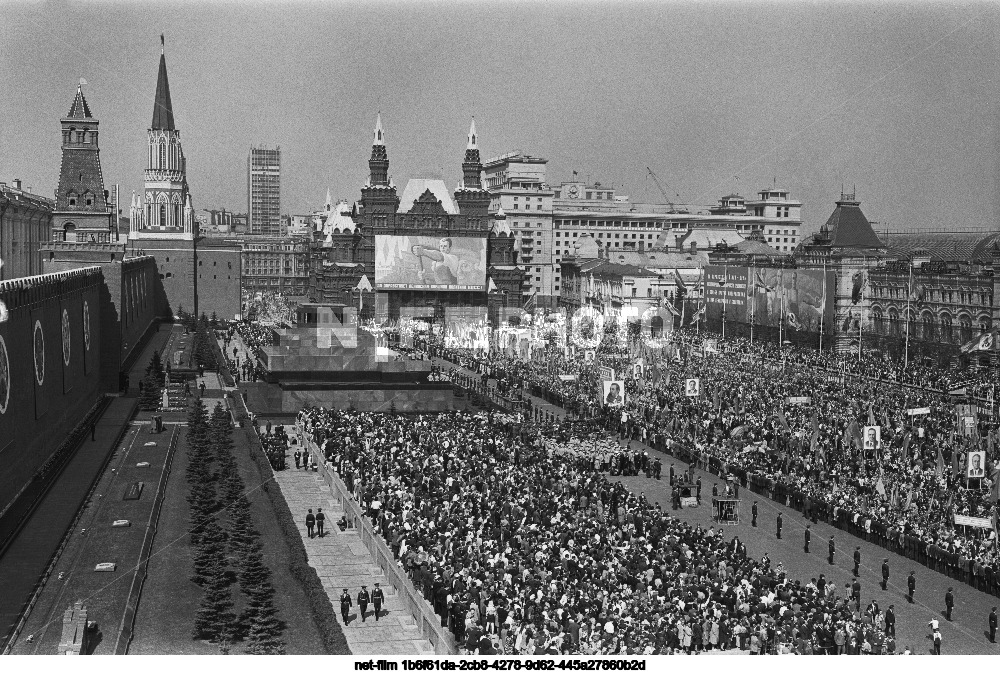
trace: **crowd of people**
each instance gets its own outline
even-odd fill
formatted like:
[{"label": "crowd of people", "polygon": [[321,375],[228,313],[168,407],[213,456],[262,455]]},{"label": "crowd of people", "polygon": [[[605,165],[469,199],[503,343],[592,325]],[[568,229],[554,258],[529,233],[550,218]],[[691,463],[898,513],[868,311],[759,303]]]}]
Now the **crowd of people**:
[{"label": "crowd of people", "polygon": [[[606,426],[652,446],[722,472],[736,472],[773,493],[794,496],[831,519],[849,514],[866,533],[874,532],[894,549],[917,545],[923,558],[930,548],[940,558],[953,563],[966,580],[994,592],[1000,590],[1000,561],[994,528],[955,526],[955,514],[973,517],[982,522],[995,516],[996,493],[992,469],[997,463],[997,433],[990,404],[981,405],[971,435],[957,425],[956,402],[971,402],[946,393],[959,376],[912,364],[905,370],[913,380],[935,385],[927,389],[896,381],[903,366],[870,356],[862,360],[862,376],[852,376],[858,358],[844,358],[738,339],[724,341],[719,353],[705,355],[695,334],[680,333],[674,346],[640,356],[612,345],[598,349],[593,361],[581,350],[545,353],[545,357],[526,361],[506,354],[476,355],[436,348],[438,354],[487,377],[504,379],[513,386],[524,387],[578,416],[602,418]],[[606,407],[599,396],[600,366],[613,368],[625,381],[625,405]],[[970,451],[987,452],[982,479],[966,479],[965,465]],[[880,426],[880,441],[866,448],[860,429],[867,425]],[[969,393],[985,393],[982,382],[963,375]],[[687,379],[699,379],[698,395],[688,396]]]},{"label": "crowd of people", "polygon": [[726,540],[720,531],[689,525],[604,476],[603,469],[634,470],[640,456],[614,449],[592,431],[594,424],[562,426],[545,438],[531,437],[511,415],[462,412],[417,417],[309,408],[297,419],[307,437],[315,442],[355,496],[411,578],[467,652],[517,654],[652,654],[738,648],[756,653],[895,652],[895,638],[879,622],[884,619],[837,595],[832,583],[793,580],[766,558],[751,559],[739,539]]}]

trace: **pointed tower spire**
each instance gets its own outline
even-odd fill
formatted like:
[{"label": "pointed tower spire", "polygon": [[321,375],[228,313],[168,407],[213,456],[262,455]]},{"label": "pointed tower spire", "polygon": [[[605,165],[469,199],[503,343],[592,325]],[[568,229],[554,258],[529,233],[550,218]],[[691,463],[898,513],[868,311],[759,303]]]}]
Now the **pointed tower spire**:
[{"label": "pointed tower spire", "polygon": [[376,125],[373,134],[373,145],[380,146],[378,145],[384,146],[384,133],[381,120],[380,111],[377,116]]},{"label": "pointed tower spire", "polygon": [[[481,179],[482,167],[478,145],[478,135],[473,117],[469,130],[467,147],[462,165],[462,179],[459,189],[455,192],[456,199],[460,212],[474,217],[477,227],[483,222],[479,218],[487,215],[490,198],[489,193],[483,189]],[[483,225],[488,232],[489,225]]]},{"label": "pointed tower spire", "polygon": [[[165,55],[161,52],[161,58],[159,62],[159,68],[151,129],[167,130],[171,131],[175,130],[165,59]],[[161,50],[163,37],[161,34]]]},{"label": "pointed tower spire", "polygon": [[83,94],[82,85],[79,85],[73,102],[66,118],[77,118],[81,119],[86,118],[91,118],[92,116],[91,112]]},{"label": "pointed tower spire", "polygon": [[370,173],[369,184],[373,186],[385,186],[389,185],[388,174],[389,163],[384,140],[384,133],[382,125],[380,112],[377,117],[376,125],[373,134],[373,140],[372,153],[369,161]]},{"label": "pointed tower spire", "polygon": [[478,137],[476,131],[475,120],[473,116],[471,123],[468,139],[467,150],[478,150]]}]

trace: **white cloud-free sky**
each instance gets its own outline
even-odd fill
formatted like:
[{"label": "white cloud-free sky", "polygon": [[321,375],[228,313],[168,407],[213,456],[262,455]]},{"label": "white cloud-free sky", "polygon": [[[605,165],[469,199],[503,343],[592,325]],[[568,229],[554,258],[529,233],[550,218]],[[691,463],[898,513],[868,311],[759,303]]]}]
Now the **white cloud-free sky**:
[{"label": "white cloud-free sky", "polygon": [[382,111],[392,176],[400,190],[410,177],[443,177],[451,190],[459,179],[470,118],[475,115],[484,159],[516,148],[548,159],[548,182],[569,180],[573,171],[643,201],[662,201],[645,168],[650,165],[670,192],[686,203],[708,204],[735,190],[747,197],[775,181],[803,201],[807,231],[826,220],[842,185],[854,186],[867,216],[896,230],[996,227],[1000,208],[1000,6],[995,3],[531,2],[198,3],[162,2],[0,2],[0,181],[19,177],[36,192],[51,196],[59,178],[59,118],[68,111],[79,78],[86,78],[85,96],[101,124],[101,150],[106,187],[119,182],[126,207],[132,190],[141,191],[161,34],[166,33],[166,52],[175,117],[184,144],[195,207],[246,210],[246,157],[251,143],[282,146],[282,212],[305,213],[321,206],[329,185],[335,198],[357,199],[366,176],[375,112]]}]

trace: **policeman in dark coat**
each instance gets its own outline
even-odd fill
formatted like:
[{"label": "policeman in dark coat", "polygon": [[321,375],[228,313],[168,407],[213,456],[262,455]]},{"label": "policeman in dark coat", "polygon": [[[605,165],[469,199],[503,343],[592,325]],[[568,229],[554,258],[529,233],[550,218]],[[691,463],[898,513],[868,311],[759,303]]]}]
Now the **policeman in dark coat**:
[{"label": "policeman in dark coat", "polygon": [[916,583],[915,578],[915,572],[911,571],[910,575],[909,575],[907,580],[908,592],[908,599],[909,603],[913,604],[913,597]]},{"label": "policeman in dark coat", "polygon": [[861,595],[861,585],[859,579],[855,578],[851,586],[851,598],[855,601],[857,610],[860,611]]},{"label": "policeman in dark coat", "polygon": [[752,516],[752,521],[751,523],[752,527],[757,527],[758,505],[757,501],[754,501],[751,512]]},{"label": "policeman in dark coat", "polygon": [[952,614],[954,606],[954,599],[953,588],[949,587],[947,591],[945,596],[946,612],[946,618],[948,621],[952,621]]},{"label": "policeman in dark coat", "polygon": [[371,598],[374,608],[375,618],[378,622],[384,599],[384,595],[383,591],[380,587],[377,581],[371,594]]},{"label": "policeman in dark coat", "polygon": [[890,605],[885,613],[885,634],[894,638],[895,636],[895,624],[894,605]]},{"label": "policeman in dark coat", "polygon": [[340,598],[341,614],[345,625],[349,624],[349,612],[353,604],[352,599],[347,588],[344,588],[343,592]]},{"label": "policeman in dark coat", "polygon": [[853,557],[854,561],[853,575],[858,578],[859,572],[861,560],[860,546],[856,546]]},{"label": "policeman in dark coat", "polygon": [[370,597],[368,592],[366,586],[362,586],[362,587],[358,594],[357,598],[359,606],[359,611],[362,622],[365,622],[367,607],[370,601]]},{"label": "policeman in dark coat", "polygon": [[661,461],[658,456],[654,462],[653,471],[653,475],[656,480],[660,480],[661,478],[662,465]]},{"label": "policeman in dark coat", "polygon": [[829,541],[829,546],[828,562],[831,566],[834,564],[835,546],[834,536],[832,534]]},{"label": "policeman in dark coat", "polygon": [[777,539],[781,539],[782,521],[782,516],[780,511],[777,516],[776,527],[776,535]]},{"label": "policeman in dark coat", "polygon": [[885,558],[882,564],[881,570],[882,572],[882,588],[884,591],[887,590],[887,585],[890,573],[889,566],[889,562],[888,558]]},{"label": "policeman in dark coat", "polygon": [[989,627],[990,639],[991,643],[996,643],[996,636],[998,621],[997,611],[997,607],[994,606],[988,618],[989,623]]},{"label": "policeman in dark coat", "polygon": [[810,525],[807,525],[804,534],[804,552],[809,554],[809,547],[811,539],[811,530]]}]

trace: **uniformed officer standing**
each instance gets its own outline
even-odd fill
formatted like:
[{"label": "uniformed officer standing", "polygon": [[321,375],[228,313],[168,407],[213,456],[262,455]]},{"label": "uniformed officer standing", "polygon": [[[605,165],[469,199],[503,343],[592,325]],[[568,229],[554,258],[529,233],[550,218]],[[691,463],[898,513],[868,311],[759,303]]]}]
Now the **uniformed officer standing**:
[{"label": "uniformed officer standing", "polygon": [[777,516],[776,527],[776,535],[777,539],[781,540],[782,520],[782,516],[780,511]]},{"label": "uniformed officer standing", "polygon": [[349,613],[353,603],[352,599],[347,588],[344,588],[343,592],[340,598],[341,614],[345,625],[349,624]]},{"label": "uniformed officer standing", "polygon": [[362,622],[365,622],[367,607],[369,603],[370,599],[366,586],[362,586],[362,587],[358,594],[357,599],[359,606],[359,611]]},{"label": "uniformed officer standing", "polygon": [[313,538],[314,534],[315,520],[315,516],[312,511],[312,509],[308,509],[308,512],[305,521],[307,529],[308,537]]},{"label": "uniformed officer standing", "polygon": [[855,601],[857,610],[860,611],[861,595],[861,585],[859,579],[856,577],[851,586],[851,595],[853,600]]},{"label": "uniformed officer standing", "polygon": [[886,611],[885,616],[885,634],[888,636],[895,637],[895,624],[894,605],[891,604]]},{"label": "uniformed officer standing", "polygon": [[889,564],[888,558],[885,558],[883,562],[881,570],[882,572],[882,588],[884,591],[887,590],[887,585],[890,573]]},{"label": "uniformed officer standing", "polygon": [[858,578],[859,572],[861,560],[860,546],[856,546],[853,557],[854,562],[853,575]]},{"label": "uniformed officer standing", "polygon": [[382,590],[377,581],[371,595],[371,597],[374,608],[375,618],[378,622],[381,610],[384,600],[384,595]]},{"label": "uniformed officer standing", "polygon": [[831,566],[834,564],[835,546],[834,536],[832,534],[829,541],[829,546],[828,562]]},{"label": "uniformed officer standing", "polygon": [[810,525],[807,525],[804,534],[804,552],[809,554],[809,548],[811,537],[811,532]]},{"label": "uniformed officer standing", "polygon": [[945,596],[946,612],[946,618],[948,621],[952,621],[952,614],[954,606],[954,599],[953,588],[949,587],[947,591]]},{"label": "uniformed officer standing", "polygon": [[997,611],[997,607],[994,605],[988,619],[989,623],[989,627],[990,639],[991,643],[996,643],[996,636],[998,621]]},{"label": "uniformed officer standing", "polygon": [[752,527],[757,527],[758,506],[758,502],[755,500],[753,503],[751,514],[752,512],[752,521],[751,523]]},{"label": "uniformed officer standing", "polygon": [[909,575],[907,580],[908,592],[908,600],[911,604],[914,602],[913,597],[916,583],[915,578],[915,572],[911,571],[910,575]]}]

